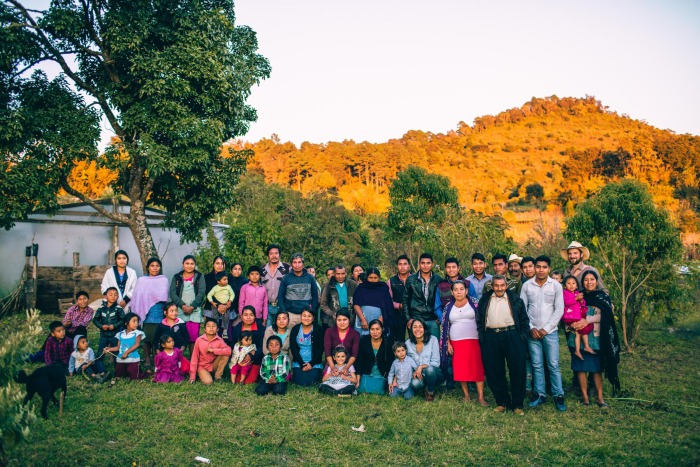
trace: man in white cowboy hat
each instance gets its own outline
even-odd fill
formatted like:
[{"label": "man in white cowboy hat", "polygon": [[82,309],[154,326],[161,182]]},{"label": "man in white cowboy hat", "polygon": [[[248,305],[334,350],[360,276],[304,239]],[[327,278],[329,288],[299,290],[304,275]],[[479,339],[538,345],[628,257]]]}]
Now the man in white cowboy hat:
[{"label": "man in white cowboy hat", "polygon": [[579,290],[582,290],[581,277],[584,272],[589,270],[595,272],[598,278],[598,287],[604,290],[607,290],[603,284],[601,275],[597,269],[583,262],[586,261],[590,258],[590,251],[580,243],[573,240],[568,247],[561,249],[560,253],[563,259],[569,262],[570,266],[564,271],[563,278],[564,279],[569,276],[573,276],[578,280]]},{"label": "man in white cowboy hat", "polygon": [[518,256],[518,255],[514,253],[509,256],[507,260],[507,264],[508,276],[512,279],[521,282],[521,278],[522,274],[521,265],[522,257]]}]

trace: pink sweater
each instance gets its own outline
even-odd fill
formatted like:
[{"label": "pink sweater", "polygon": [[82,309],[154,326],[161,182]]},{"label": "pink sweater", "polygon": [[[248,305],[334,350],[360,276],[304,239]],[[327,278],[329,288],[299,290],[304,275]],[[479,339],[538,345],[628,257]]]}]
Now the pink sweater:
[{"label": "pink sweater", "polygon": [[267,290],[261,285],[255,286],[250,283],[247,283],[242,286],[240,290],[238,311],[240,315],[245,306],[250,305],[254,307],[257,320],[258,319],[262,319],[264,324],[266,322],[268,314],[268,301]]},{"label": "pink sweater", "polygon": [[564,313],[561,320],[567,325],[585,318],[588,310],[586,305],[585,300],[577,301],[576,296],[580,292],[572,292],[567,289],[563,289],[564,309]]},{"label": "pink sweater", "polygon": [[[211,372],[213,369],[213,361],[220,355],[231,355],[231,349],[222,338],[217,335],[210,341],[206,333],[198,338],[195,342],[190,363],[190,382],[196,379],[197,370],[201,368]],[[214,352],[207,352],[211,348]]]}]

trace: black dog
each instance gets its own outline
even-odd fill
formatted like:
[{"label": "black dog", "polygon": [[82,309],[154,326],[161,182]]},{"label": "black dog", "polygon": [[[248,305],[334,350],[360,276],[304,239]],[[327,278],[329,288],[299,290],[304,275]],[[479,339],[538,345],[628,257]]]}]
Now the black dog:
[{"label": "black dog", "polygon": [[47,412],[47,407],[50,400],[58,407],[59,401],[55,398],[54,394],[57,389],[61,389],[62,395],[64,398],[67,390],[65,371],[66,373],[66,367],[57,364],[47,366],[36,369],[29,377],[24,371],[18,372],[16,379],[17,383],[26,384],[27,394],[22,402],[25,406],[37,392],[42,399],[41,415],[44,419],[48,419]]}]

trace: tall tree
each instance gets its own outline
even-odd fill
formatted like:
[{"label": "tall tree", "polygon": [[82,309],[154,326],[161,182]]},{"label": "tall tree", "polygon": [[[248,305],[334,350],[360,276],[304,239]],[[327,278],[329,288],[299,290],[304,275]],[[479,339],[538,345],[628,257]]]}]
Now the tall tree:
[{"label": "tall tree", "polygon": [[[0,193],[8,205],[1,210],[0,224],[6,228],[37,209],[57,210],[55,196],[59,188],[89,204],[102,215],[131,228],[143,264],[157,252],[146,223],[146,205],[159,205],[167,211],[165,226],[177,228],[185,240],[198,240],[211,215],[230,205],[234,188],[252,152],[231,150],[221,155],[222,142],[246,133],[250,122],[257,120],[255,110],[245,103],[252,86],[270,75],[269,61],[257,53],[257,40],[253,29],[235,25],[233,0],[180,0],[176,2],[157,0],[54,0],[46,11],[29,10],[20,0],[4,0],[0,5],[2,52],[0,56],[0,150],[3,156]],[[93,161],[118,173],[111,187],[114,193],[130,199],[129,213],[112,213],[86,196],[70,182],[70,171],[79,161]],[[101,157],[96,153],[100,119],[105,120],[116,136]],[[62,73],[52,81],[39,72],[27,78],[29,71],[46,61],[57,63]]]},{"label": "tall tree", "polygon": [[654,205],[652,198],[645,185],[633,179],[625,179],[620,182],[608,184],[599,193],[578,206],[573,217],[567,219],[565,237],[573,238],[593,246],[592,262],[606,275],[606,284],[609,288],[614,302],[620,305],[615,309],[622,325],[624,344],[629,350],[633,347],[646,308],[644,302],[647,293],[655,289],[663,289],[668,286],[663,279],[672,265],[672,261],[679,257],[681,249],[679,230],[671,223],[667,210]]}]

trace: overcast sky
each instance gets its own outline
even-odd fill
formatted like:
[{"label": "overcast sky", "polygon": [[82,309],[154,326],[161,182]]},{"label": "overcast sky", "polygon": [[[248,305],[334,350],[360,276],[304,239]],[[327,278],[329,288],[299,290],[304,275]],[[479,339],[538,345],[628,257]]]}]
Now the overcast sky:
[{"label": "overcast sky", "polygon": [[237,23],[251,26],[258,34],[260,52],[271,60],[272,76],[254,89],[249,103],[257,109],[259,118],[244,139],[255,141],[276,132],[282,140],[321,142],[345,140],[378,142],[400,137],[410,129],[444,132],[455,128],[460,120],[472,125],[474,117],[521,106],[532,97],[593,95],[615,111],[679,133],[700,134],[700,0],[626,1],[430,1],[240,0],[236,2]]}]

